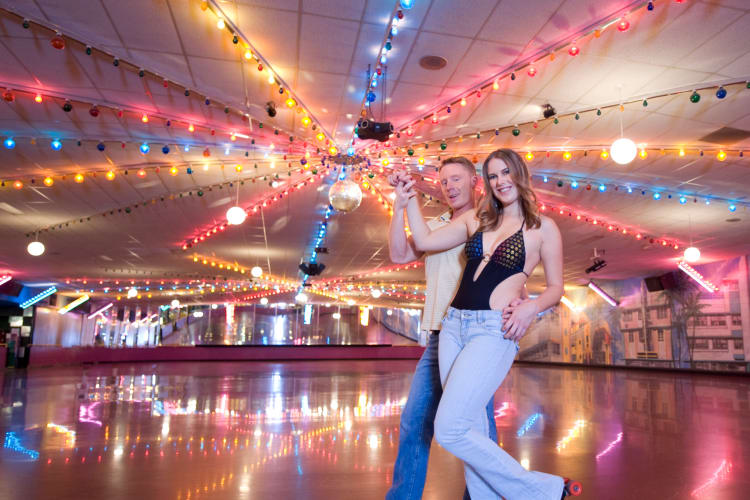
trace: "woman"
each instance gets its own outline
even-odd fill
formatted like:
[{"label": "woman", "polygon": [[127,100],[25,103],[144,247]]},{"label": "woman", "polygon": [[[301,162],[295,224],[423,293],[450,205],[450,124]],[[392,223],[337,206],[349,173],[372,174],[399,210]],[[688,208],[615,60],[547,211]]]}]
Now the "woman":
[{"label": "woman", "polygon": [[[499,149],[490,154],[484,162],[482,172],[485,194],[478,207],[455,218],[447,226],[431,231],[424,221],[413,189],[414,181],[410,180],[397,186],[397,196],[409,197],[407,215],[415,246],[419,251],[442,251],[464,243],[467,260],[458,290],[443,321],[438,354],[441,380],[444,390],[435,419],[435,436],[438,443],[463,461],[469,473],[465,474],[469,492],[475,500],[503,497],[508,500],[555,499],[580,492],[580,484],[571,482],[571,488],[561,477],[527,470],[488,437],[483,409],[508,373],[518,349],[518,342],[536,315],[558,303],[563,293],[561,234],[552,220],[539,214],[527,167],[522,158],[511,149]],[[535,299],[511,306],[511,301],[519,297],[529,275],[541,260],[547,283],[546,289]]]}]

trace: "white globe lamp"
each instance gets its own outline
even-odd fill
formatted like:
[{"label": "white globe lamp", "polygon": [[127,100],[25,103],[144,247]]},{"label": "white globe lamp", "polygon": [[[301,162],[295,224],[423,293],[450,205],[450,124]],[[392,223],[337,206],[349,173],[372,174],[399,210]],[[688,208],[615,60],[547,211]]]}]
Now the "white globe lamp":
[{"label": "white globe lamp", "polygon": [[684,258],[687,262],[692,263],[696,262],[701,258],[701,254],[699,249],[691,246],[685,249],[684,254]]},{"label": "white globe lamp", "polygon": [[627,164],[633,161],[637,154],[637,149],[636,145],[632,140],[622,137],[622,138],[615,140],[610,147],[610,154],[613,160],[617,163],[623,165]]},{"label": "white globe lamp", "polygon": [[256,278],[258,278],[262,276],[263,272],[262,268],[259,266],[254,266],[251,270],[251,275]]},{"label": "white globe lamp", "polygon": [[260,300],[260,304],[265,306],[266,305],[267,305],[269,301],[268,300],[266,297],[262,297]]},{"label": "white globe lamp", "polygon": [[45,251],[45,247],[42,243],[38,241],[30,242],[27,247],[27,251],[30,255],[34,256],[38,256],[42,255]]},{"label": "white globe lamp", "polygon": [[238,206],[233,206],[226,212],[226,216],[227,220],[230,225],[238,225],[242,224],[245,220],[247,216],[245,210]]}]

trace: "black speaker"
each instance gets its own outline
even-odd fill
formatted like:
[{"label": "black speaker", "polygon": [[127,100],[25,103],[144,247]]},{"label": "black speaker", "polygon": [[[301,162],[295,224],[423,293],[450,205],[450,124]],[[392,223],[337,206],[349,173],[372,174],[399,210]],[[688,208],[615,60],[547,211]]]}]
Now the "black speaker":
[{"label": "black speaker", "polygon": [[393,125],[389,122],[377,122],[363,118],[358,121],[357,126],[357,136],[361,139],[373,139],[383,143],[388,140],[390,136],[394,131]]},{"label": "black speaker", "polygon": [[677,279],[674,272],[670,272],[663,275],[643,279],[649,292],[653,292],[677,288],[678,284]]},{"label": "black speaker", "polygon": [[648,292],[654,292],[664,290],[660,277],[656,276],[657,277],[649,277],[644,279],[646,286]]}]

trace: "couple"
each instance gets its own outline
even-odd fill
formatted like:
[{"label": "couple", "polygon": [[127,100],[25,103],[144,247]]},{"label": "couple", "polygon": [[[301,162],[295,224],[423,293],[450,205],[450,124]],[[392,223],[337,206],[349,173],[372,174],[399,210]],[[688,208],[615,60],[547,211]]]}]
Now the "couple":
[{"label": "couple", "polygon": [[[474,193],[478,178],[474,165],[464,157],[450,158],[442,162],[439,172],[442,191],[451,208],[450,212],[426,223],[422,216],[412,177],[405,171],[395,172],[388,178],[396,191],[389,237],[390,257],[396,263],[408,262],[427,254],[425,266],[427,288],[422,325],[430,332],[427,347],[417,366],[407,402],[401,417],[399,451],[387,500],[408,500],[422,498],[432,434],[442,446],[464,462],[467,489],[463,498],[521,500],[556,500],[570,494],[567,480],[550,474],[526,470],[497,444],[493,395],[508,373],[518,349],[518,342],[538,313],[557,304],[563,294],[562,245],[560,232],[552,220],[539,214],[527,167],[523,159],[512,149],[500,149],[491,153],[482,164],[484,195],[475,209]],[[525,280],[541,260],[548,286],[532,301],[525,294]],[[405,233],[405,212],[412,235],[409,239]]]}]

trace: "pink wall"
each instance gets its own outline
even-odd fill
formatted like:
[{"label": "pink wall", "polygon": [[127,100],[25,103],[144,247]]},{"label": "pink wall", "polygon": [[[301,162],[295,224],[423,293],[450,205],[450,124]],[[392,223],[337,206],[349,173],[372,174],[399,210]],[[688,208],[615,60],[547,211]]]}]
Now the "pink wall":
[{"label": "pink wall", "polygon": [[73,311],[63,315],[58,313],[56,309],[47,307],[37,307],[34,326],[33,345],[72,346],[89,345],[93,344],[93,336],[94,320],[88,320],[85,315],[79,314]]}]

